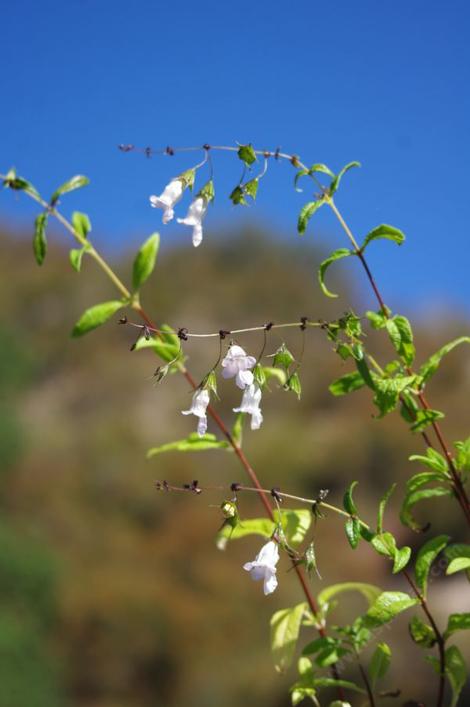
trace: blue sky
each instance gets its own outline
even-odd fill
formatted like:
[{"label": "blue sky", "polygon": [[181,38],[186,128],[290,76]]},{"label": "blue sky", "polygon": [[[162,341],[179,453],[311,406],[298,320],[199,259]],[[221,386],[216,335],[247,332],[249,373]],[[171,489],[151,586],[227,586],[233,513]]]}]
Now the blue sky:
[{"label": "blue sky", "polygon": [[[46,194],[72,174],[85,173],[93,184],[63,201],[65,212],[78,208],[91,214],[95,240],[109,253],[116,247],[133,246],[154,230],[161,230],[164,248],[190,243],[190,235],[174,224],[162,227],[159,213],[149,207],[148,195],[160,192],[170,177],[193,163],[193,156],[155,157],[150,160],[136,154],[121,155],[115,147],[120,143],[152,145],[232,144],[237,141],[299,153],[307,163],[324,161],[335,170],[354,158],[364,166],[345,178],[337,202],[359,238],[382,221],[401,227],[409,238],[401,250],[392,244],[378,244],[370,258],[388,300],[401,309],[429,314],[446,305],[470,314],[468,187],[470,104],[470,4],[464,0],[339,1],[331,4],[314,0],[228,3],[211,1],[167,3],[144,0],[69,0],[62,2],[27,0],[3,5],[0,26],[3,66],[0,82],[0,171],[13,165]],[[272,164],[255,206],[241,215],[275,227],[284,237],[295,238],[296,216],[308,195],[294,192],[291,166]],[[215,227],[242,218],[226,197],[240,177],[240,163],[232,156],[214,155],[217,201],[206,220]],[[29,223],[32,211],[25,199],[0,194],[0,219],[19,225]],[[305,238],[317,238],[319,228],[334,247],[345,245],[331,216],[322,212]],[[211,243],[207,238],[199,250],[191,253],[197,263]]]}]

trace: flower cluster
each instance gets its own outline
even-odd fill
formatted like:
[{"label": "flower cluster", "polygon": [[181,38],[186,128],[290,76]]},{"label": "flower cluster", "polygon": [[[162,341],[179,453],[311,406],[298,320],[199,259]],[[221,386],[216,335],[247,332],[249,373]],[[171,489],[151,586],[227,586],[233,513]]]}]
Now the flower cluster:
[{"label": "flower cluster", "polygon": [[[235,378],[236,385],[243,391],[242,401],[239,407],[233,408],[234,412],[243,412],[251,415],[251,430],[259,429],[263,420],[260,404],[262,393],[261,388],[255,380],[252,370],[256,363],[256,359],[252,356],[247,355],[243,348],[233,343],[229,348],[226,355],[221,362],[223,379]],[[182,411],[184,415],[192,414],[199,418],[197,432],[201,437],[207,432],[207,410],[210,400],[210,394],[207,386],[199,387],[194,393],[190,410]]]},{"label": "flower cluster", "polygon": [[[151,207],[163,209],[163,215],[162,220],[165,225],[174,218],[174,207],[181,199],[185,189],[188,184],[183,176],[174,179],[167,185],[161,195],[158,196],[154,195],[150,196]],[[202,223],[212,193],[204,189],[193,199],[189,207],[186,217],[177,219],[178,223],[193,227],[192,238],[192,242],[195,247],[199,246],[202,241],[203,235]]]}]

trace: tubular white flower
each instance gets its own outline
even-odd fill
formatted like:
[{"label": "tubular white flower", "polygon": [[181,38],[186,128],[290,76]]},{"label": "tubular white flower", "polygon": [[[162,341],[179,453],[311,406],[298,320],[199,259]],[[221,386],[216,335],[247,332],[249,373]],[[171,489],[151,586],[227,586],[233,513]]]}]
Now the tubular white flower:
[{"label": "tubular white flower", "polygon": [[171,181],[165,188],[162,194],[159,196],[154,195],[150,196],[150,202],[153,208],[162,208],[164,212],[162,219],[163,223],[166,224],[174,218],[174,210],[173,208],[177,202],[179,202],[182,197],[184,190],[184,185],[182,179],[176,178]]},{"label": "tubular white flower", "polygon": [[210,401],[210,395],[208,389],[202,389],[195,392],[192,399],[191,408],[188,410],[182,412],[183,415],[187,415],[192,414],[199,418],[197,429],[198,436],[203,436],[207,430],[207,418],[206,411]]},{"label": "tubular white flower", "polygon": [[276,589],[278,582],[276,575],[276,566],[279,560],[279,551],[277,543],[272,540],[263,546],[254,561],[245,563],[242,568],[249,572],[254,581],[263,580],[263,589],[265,595],[271,594]]},{"label": "tubular white flower", "polygon": [[180,218],[177,219],[178,223],[193,227],[192,241],[194,246],[195,247],[199,246],[202,241],[203,236],[202,221],[206,212],[208,203],[206,199],[201,196],[197,196],[190,204],[186,217],[182,219]]},{"label": "tubular white flower", "polygon": [[222,366],[222,376],[226,379],[236,377],[236,383],[239,388],[243,390],[252,384],[254,379],[253,373],[249,369],[253,368],[256,363],[256,359],[252,356],[247,355],[243,348],[237,345],[231,345],[221,364]]},{"label": "tubular white flower", "polygon": [[263,416],[259,406],[261,401],[262,393],[261,388],[255,383],[250,384],[244,390],[240,407],[234,408],[234,412],[241,412],[251,414],[251,429],[256,430],[260,428],[263,420]]}]

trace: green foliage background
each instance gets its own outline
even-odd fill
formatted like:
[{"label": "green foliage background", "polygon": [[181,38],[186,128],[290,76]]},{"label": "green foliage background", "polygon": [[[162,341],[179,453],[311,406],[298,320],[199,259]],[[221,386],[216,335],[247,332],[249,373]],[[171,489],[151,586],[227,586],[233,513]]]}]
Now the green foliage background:
[{"label": "green foliage background", "polygon": [[[5,228],[1,234],[0,415],[0,678],[2,707],[173,707],[201,707],[269,704],[280,707],[289,704],[286,689],[295,677],[275,674],[268,648],[269,618],[273,612],[303,599],[285,564],[280,572],[280,590],[266,600],[240,567],[259,550],[253,537],[238,541],[221,554],[213,543],[222,519],[217,508],[225,495],[158,496],[152,482],[163,477],[177,484],[197,478],[201,485],[245,480],[234,456],[221,450],[193,455],[164,454],[146,462],[146,449],[188,435],[194,424],[179,413],[188,407],[190,392],[183,378],[172,375],[156,388],[151,377],[157,364],[150,351],[130,353],[132,331],[112,323],[75,342],[68,337],[73,324],[89,305],[115,296],[104,278],[85,257],[81,276],[71,270],[66,252],[54,237],[44,268],[34,265],[29,241]],[[276,389],[263,402],[265,421],[261,432],[245,434],[245,450],[263,482],[296,493],[313,495],[324,487],[337,502],[352,478],[361,481],[355,494],[365,517],[374,518],[377,500],[395,479],[400,483],[390,507],[398,507],[405,481],[415,470],[406,457],[423,449],[419,437],[412,437],[396,415],[377,423],[367,391],[334,400],[327,385],[346,370],[317,331],[309,331],[302,370],[303,394],[301,401]],[[353,300],[364,304],[363,296],[337,279],[348,270],[342,265],[328,275],[333,291],[343,294],[339,301],[324,300],[315,275],[323,255],[304,243],[290,247],[266,234],[247,229],[243,233],[207,235],[203,253],[188,249],[165,251],[143,293],[147,310],[158,320],[203,331],[291,320],[301,316],[328,318],[341,315]],[[340,580],[368,581],[391,589],[403,589],[399,579],[390,577],[388,564],[365,547],[351,553],[337,517],[323,520],[317,530],[317,554],[323,581],[314,579],[314,591]],[[433,405],[448,412],[445,424],[451,439],[466,438],[470,373],[467,351],[456,350],[430,384]],[[406,620],[398,619],[386,637],[395,655],[390,687],[403,687],[403,698],[422,697],[427,688],[434,694],[433,671],[416,656],[410,673],[411,645],[406,636]],[[419,362],[443,343],[467,330],[469,325],[450,312],[440,325],[425,323],[416,328]],[[467,609],[463,573],[440,582],[439,572],[432,580],[429,601],[442,604],[447,613]],[[465,536],[452,501],[440,501],[438,516],[431,501],[418,509],[417,516],[432,523],[431,533],[448,532]],[[202,378],[217,355],[218,343],[202,341],[185,344],[192,372]],[[222,416],[230,423],[240,396],[230,381],[220,386]],[[424,539],[399,526],[388,513],[388,525],[400,544],[420,545]],[[338,619],[356,616],[365,607],[354,595],[338,608]],[[241,336],[240,343],[255,355],[261,348],[262,334]],[[262,510],[256,498],[242,498],[241,513],[256,515]],[[369,335],[387,361],[392,355],[379,333]],[[286,340],[294,355],[300,346],[300,335],[292,331]],[[131,258],[123,257],[116,267],[129,278]],[[273,352],[283,339],[273,332],[266,353]],[[457,639],[469,659],[469,646]]]}]

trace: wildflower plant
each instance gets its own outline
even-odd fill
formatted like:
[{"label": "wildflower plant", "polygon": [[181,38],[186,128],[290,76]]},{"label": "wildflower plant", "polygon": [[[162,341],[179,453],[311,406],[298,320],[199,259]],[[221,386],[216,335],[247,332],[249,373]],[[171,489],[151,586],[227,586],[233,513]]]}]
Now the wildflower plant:
[{"label": "wildflower plant", "polygon": [[[360,163],[351,162],[336,173],[323,163],[305,164],[297,155],[254,148],[251,144],[217,147],[207,145],[183,150],[203,153],[203,161],[171,179],[158,196],[150,196],[150,205],[163,210],[163,225],[172,220],[191,227],[194,247],[202,244],[203,222],[215,194],[211,154],[217,152],[235,156],[243,165],[242,177],[228,195],[234,206],[253,202],[272,162],[289,162],[294,172],[294,188],[312,191],[297,219],[298,234],[306,234],[317,210],[330,208],[345,236],[347,246],[335,250],[321,263],[318,273],[319,286],[326,297],[336,297],[327,284],[328,271],[338,260],[355,259],[361,264],[376,306],[360,315],[351,309],[333,321],[293,313],[292,320],[203,333],[190,328],[156,324],[141,303],[141,290],[155,268],[160,236],[155,233],[146,240],[135,257],[130,287],[124,284],[90,241],[91,224],[87,215],[76,211],[68,219],[60,204],[68,192],[88,185],[88,179],[80,174],[63,184],[46,200],[28,181],[11,170],[1,176],[4,188],[25,194],[40,206],[34,227],[33,252],[39,266],[47,256],[47,225],[55,217],[79,245],[70,251],[70,263],[77,272],[90,257],[98,264],[117,292],[118,297],[89,307],[73,327],[72,336],[79,337],[120,316],[119,322],[138,331],[132,350],[150,349],[160,360],[154,377],[160,384],[169,373],[180,373],[193,393],[190,408],[181,412],[198,417],[197,432],[189,430],[184,440],[166,441],[149,451],[149,457],[172,450],[182,453],[215,450],[234,452],[246,476],[246,483],[234,482],[227,487],[202,488],[197,481],[173,483],[158,480],[155,488],[162,493],[181,492],[191,495],[223,493],[216,539],[219,549],[242,537],[253,536],[253,555],[242,567],[255,580],[262,580],[264,595],[274,594],[279,582],[298,581],[302,602],[275,611],[270,622],[271,647],[276,670],[286,672],[297,656],[297,676],[291,688],[292,705],[306,701],[338,707],[354,703],[374,706],[407,690],[406,674],[400,686],[386,682],[393,655],[381,632],[399,615],[407,613],[409,638],[429,665],[429,682],[435,683],[435,707],[456,706],[468,675],[464,659],[454,640],[454,633],[470,629],[470,612],[449,614],[446,625],[436,620],[436,607],[429,597],[430,571],[438,556],[445,559],[445,575],[461,573],[470,578],[470,545],[467,537],[425,536],[427,529],[415,516],[416,507],[430,498],[452,505],[470,528],[470,507],[467,484],[470,467],[470,437],[450,445],[441,424],[445,414],[429,403],[426,387],[443,360],[456,347],[470,342],[467,334],[445,344],[418,367],[412,327],[406,316],[392,310],[385,302],[365,255],[379,238],[401,247],[405,237],[401,230],[385,223],[375,226],[359,241],[335,203],[343,178]],[[348,395],[361,388],[369,391],[378,419],[397,412],[421,446],[410,458],[418,468],[401,489],[395,483],[377,503],[376,519],[365,519],[356,498],[356,480],[352,480],[342,499],[329,499],[327,488],[308,498],[261,483],[242,447],[242,432],[250,415],[250,427],[259,436],[263,415],[269,417],[269,396],[275,388],[300,397],[305,336],[322,336],[349,370],[340,377],[325,383],[333,397]],[[317,568],[315,530],[327,512],[344,524],[345,549],[354,552],[361,543],[367,545],[376,562],[386,561],[391,573],[401,582],[400,590],[347,580],[330,586]],[[219,341],[219,357],[200,380],[187,367],[187,345],[193,337]],[[391,493],[401,494],[400,524],[424,540],[415,554],[408,545],[400,546],[384,520]],[[242,396],[229,429],[219,414],[218,377],[233,379]],[[332,606],[352,590],[364,598],[366,609],[344,626],[331,623]],[[389,339],[393,358],[379,363],[369,349],[367,334],[373,330]],[[272,353],[270,335],[298,329],[303,344],[295,356],[284,342]],[[263,517],[244,518],[241,499],[246,494],[258,494],[264,513]],[[241,347],[236,337],[261,331],[264,346],[257,356]],[[194,193],[201,169],[209,167],[210,177],[192,197],[186,216],[177,216],[186,190]],[[174,155],[175,147],[159,151],[122,144],[121,151]],[[278,562],[283,554],[293,569],[291,574],[278,575]],[[356,679],[344,679],[344,666],[356,666]],[[415,694],[410,704],[421,704],[421,695]],[[366,662],[363,655],[372,646],[372,656]]]}]

